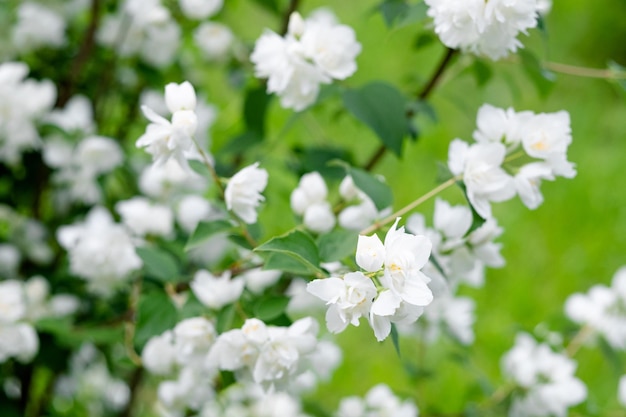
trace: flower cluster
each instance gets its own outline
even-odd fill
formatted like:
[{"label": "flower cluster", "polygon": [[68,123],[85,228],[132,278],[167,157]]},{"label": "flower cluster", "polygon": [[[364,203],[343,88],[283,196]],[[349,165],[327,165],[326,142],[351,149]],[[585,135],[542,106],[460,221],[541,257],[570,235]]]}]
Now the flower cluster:
[{"label": "flower cluster", "polygon": [[114,377],[109,369],[102,353],[92,344],[85,343],[70,357],[69,373],[60,375],[55,384],[54,388],[56,399],[65,402],[77,402],[83,405],[90,416],[98,417],[110,415],[111,412],[121,412],[130,400],[131,392],[129,386],[122,380]]},{"label": "flower cluster", "polygon": [[306,288],[310,293],[327,302],[329,306],[326,316],[327,327],[332,332],[337,333],[342,331],[350,324],[357,326],[361,317],[366,315],[378,341],[383,340],[390,334],[392,323],[409,324],[416,321],[423,311],[423,307],[432,302],[433,296],[427,284],[431,280],[421,270],[426,264],[429,258],[432,245],[427,237],[413,235],[404,231],[404,227],[397,228],[399,217],[386,234],[384,244],[376,235],[359,237],[356,254],[356,262],[369,276],[359,271],[346,274],[342,277],[334,277],[312,280]]},{"label": "flower cluster", "polygon": [[330,204],[327,200],[328,190],[323,178],[318,172],[313,172],[304,175],[301,177],[298,185],[291,194],[290,201],[292,210],[297,214],[303,217],[303,224],[310,230],[317,233],[325,233],[331,230],[335,226],[336,220]]},{"label": "flower cluster", "polygon": [[388,386],[384,384],[379,384],[370,389],[363,399],[355,396],[342,399],[337,413],[337,417],[358,417],[383,416],[406,417],[417,417],[419,414],[418,409],[413,402],[408,400],[403,402],[397,397],[394,394]]},{"label": "flower cluster", "polygon": [[425,0],[428,7],[428,15],[434,19],[435,31],[443,43],[450,48],[459,49],[479,55],[485,55],[494,60],[502,58],[522,47],[521,43],[517,38],[520,32],[526,34],[527,30],[537,26],[539,6],[535,0]]},{"label": "flower cluster", "polygon": [[18,164],[21,160],[21,154],[27,150],[39,148],[41,144],[41,139],[37,129],[36,123],[45,117],[51,109],[56,98],[56,88],[50,80],[37,81],[25,78],[29,71],[28,66],[21,62],[4,62],[0,66],[0,161],[12,165]]},{"label": "flower cluster", "polygon": [[12,357],[23,363],[30,362],[39,350],[39,338],[32,324],[39,319],[65,316],[73,313],[79,308],[79,303],[76,297],[66,294],[60,294],[50,297],[48,280],[40,276],[35,276],[25,282],[11,279],[0,282],[0,364]]},{"label": "flower cluster", "polygon": [[291,326],[287,327],[268,326],[258,319],[247,319],[242,328],[228,331],[220,335],[208,355],[206,361],[208,365],[223,370],[236,371],[239,381],[251,381],[266,388],[275,387],[286,389],[310,368],[311,360],[318,345],[316,337],[318,326],[314,320],[308,317],[294,322]]},{"label": "flower cluster", "polygon": [[115,49],[120,56],[127,57],[138,55],[147,63],[156,67],[165,67],[173,62],[180,43],[181,33],[180,27],[172,18],[168,9],[162,5],[160,0],[124,0],[116,14],[110,14],[105,17],[98,32],[98,39],[101,44]]},{"label": "flower cluster", "polygon": [[94,207],[87,216],[84,222],[61,227],[57,230],[57,238],[62,247],[69,251],[70,265],[70,272],[88,281],[88,290],[103,295],[110,295],[116,287],[127,280],[131,272],[141,268],[142,262],[135,252],[135,247],[127,230],[121,225],[114,223],[111,214],[105,209],[101,207]]},{"label": "flower cluster", "polygon": [[334,15],[326,10],[316,12],[308,19],[304,20],[297,12],[290,16],[288,31],[284,37],[268,30],[257,40],[250,59],[254,63],[256,77],[267,78],[267,91],[279,95],[283,107],[300,111],[314,103],[317,98],[321,84],[328,84],[334,79],[342,80],[352,75],[357,69],[355,59],[362,49],[357,40],[353,29],[345,25],[338,24]]},{"label": "flower cluster", "polygon": [[626,267],[622,267],[614,275],[611,287],[600,285],[593,286],[587,294],[575,293],[568,298],[565,305],[565,312],[568,318],[581,325],[590,326],[596,333],[604,338],[614,349],[626,350]]},{"label": "flower cluster", "polygon": [[562,417],[567,416],[567,408],[580,403],[587,397],[587,390],[584,384],[574,376],[576,362],[562,354],[554,353],[547,344],[537,344],[531,336],[521,333],[516,338],[515,345],[502,359],[502,365],[503,373],[513,381],[519,389],[514,395],[513,402],[509,411],[509,417],[536,417],[550,415]]},{"label": "flower cluster", "polygon": [[[477,143],[471,145],[459,139],[455,139],[450,145],[448,165],[451,172],[462,179],[465,185],[468,199],[479,215],[486,219],[492,216],[490,202],[501,202],[512,198],[517,194],[526,206],[533,209],[539,206],[543,200],[539,187],[542,180],[554,180],[556,176],[572,178],[576,175],[574,165],[567,160],[567,149],[572,140],[569,114],[565,111],[535,114],[529,111],[517,112],[510,108],[505,110],[485,104],[479,110],[477,118],[477,129],[473,135]],[[520,167],[508,167],[507,163],[521,156],[532,157],[532,161]],[[505,168],[516,171],[514,175],[509,174]],[[520,148],[521,152],[512,154]]]},{"label": "flower cluster", "polygon": [[66,23],[62,16],[52,9],[45,6],[40,3],[26,1],[21,2],[17,10],[17,15],[18,19],[15,25],[12,29],[12,34],[11,39],[14,47],[21,53],[38,49],[42,47],[60,47],[64,45],[66,41],[65,36]]}]

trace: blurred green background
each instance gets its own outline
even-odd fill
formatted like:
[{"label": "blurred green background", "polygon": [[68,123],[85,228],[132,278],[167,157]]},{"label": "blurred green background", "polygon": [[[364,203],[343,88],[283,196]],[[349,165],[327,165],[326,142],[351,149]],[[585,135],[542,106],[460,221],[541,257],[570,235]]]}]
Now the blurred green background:
[{"label": "blurred green background", "polygon": [[[341,397],[354,394],[363,395],[374,383],[386,382],[398,393],[415,397],[423,415],[438,415],[462,411],[466,403],[484,401],[485,377],[497,386],[503,383],[498,362],[503,353],[512,347],[515,334],[521,330],[532,332],[542,322],[550,330],[566,330],[566,343],[577,329],[563,317],[563,303],[572,292],[585,292],[596,283],[609,284],[614,272],[626,262],[626,119],[625,92],[616,82],[555,73],[556,80],[546,97],[540,94],[515,57],[490,64],[493,77],[480,89],[469,68],[473,59],[463,56],[450,67],[430,100],[438,115],[437,123],[420,117],[420,140],[406,143],[402,159],[388,153],[374,171],[384,175],[394,191],[394,208],[399,208],[436,186],[436,161],[446,161],[448,144],[456,137],[471,141],[477,110],[483,103],[537,112],[568,111],[571,115],[573,139],[568,158],[577,164],[578,175],[572,180],[560,179],[542,184],[545,202],[532,212],[517,199],[494,205],[494,214],[505,231],[500,240],[507,266],[499,270],[488,270],[485,288],[465,292],[477,300],[476,342],[466,351],[448,340],[426,349],[416,340],[402,340],[402,359],[398,359],[390,340],[378,345],[366,323],[359,328],[349,327],[339,338],[344,349],[344,361],[331,382],[321,387],[314,398],[327,409],[334,409]],[[438,41],[416,50],[414,43],[429,27],[418,24],[388,30],[380,14],[373,12],[378,1],[303,1],[300,9],[303,15],[320,6],[328,6],[355,31],[364,48],[357,60],[360,70],[344,84],[355,87],[376,79],[389,81],[407,94],[421,90],[445,50]],[[610,60],[626,66],[626,1],[612,0],[591,3],[583,0],[556,1],[545,21],[545,33],[536,29],[519,39],[541,60],[595,68],[606,68]],[[294,144],[351,144],[357,163],[363,164],[379,145],[373,133],[347,115],[338,99],[296,117],[273,102],[270,111],[269,137],[272,153],[261,147],[256,155],[270,171],[267,206],[260,219],[269,230],[282,231],[293,226],[274,216],[280,208],[288,212],[287,197],[298,178],[284,175],[288,147]],[[617,399],[617,380],[625,371],[623,356],[611,357],[597,348],[584,348],[575,356],[580,365],[577,374],[589,387],[588,402],[571,410],[571,415],[620,415]],[[263,26],[278,28],[278,22],[261,8],[252,9],[249,2],[235,1],[226,6],[223,17],[244,40],[254,41]],[[220,148],[220,129],[229,130],[240,109],[235,105],[220,119],[214,132],[215,150]],[[209,97],[224,99],[229,96],[215,77]],[[449,189],[441,196],[453,202],[464,202],[459,189]],[[431,222],[433,201],[419,208]]]}]

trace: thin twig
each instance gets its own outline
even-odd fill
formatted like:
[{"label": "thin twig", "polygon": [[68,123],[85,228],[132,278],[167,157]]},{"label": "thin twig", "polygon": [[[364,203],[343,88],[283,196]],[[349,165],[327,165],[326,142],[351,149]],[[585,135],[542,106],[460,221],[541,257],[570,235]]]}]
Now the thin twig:
[{"label": "thin twig", "polygon": [[359,232],[360,235],[367,235],[394,221],[398,217],[400,217],[422,204],[437,194],[453,185],[460,178],[456,177],[453,177],[441,184],[422,196],[385,218],[364,229]]},{"label": "thin twig", "polygon": [[291,14],[295,12],[298,8],[300,4],[300,0],[291,0],[288,7],[284,12],[281,27],[281,35],[283,36],[288,33],[289,26],[289,22]]},{"label": "thin twig", "polygon": [[579,331],[572,339],[565,349],[565,353],[570,357],[574,357],[579,350],[593,333],[594,333],[594,329],[588,325],[584,325]]},{"label": "thin twig", "polygon": [[610,69],[589,68],[553,62],[544,62],[544,67],[552,71],[564,74],[582,77],[605,79],[626,79],[626,72],[621,72]]}]

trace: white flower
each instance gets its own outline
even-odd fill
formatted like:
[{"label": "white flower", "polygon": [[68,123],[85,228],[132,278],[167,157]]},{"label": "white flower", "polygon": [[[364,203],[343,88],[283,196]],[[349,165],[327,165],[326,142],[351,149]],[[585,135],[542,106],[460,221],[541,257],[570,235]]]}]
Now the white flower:
[{"label": "white flower", "polygon": [[16,24],[13,28],[12,37],[13,44],[18,51],[23,52],[31,51],[45,46],[52,47],[61,47],[66,43],[65,30],[66,25],[63,17],[51,9],[38,3],[28,1],[20,3],[17,12],[18,20]]},{"label": "white flower", "polygon": [[618,388],[618,395],[617,395],[619,403],[623,406],[626,407],[626,375],[624,375],[620,377]]},{"label": "white flower", "polygon": [[448,165],[453,175],[462,175],[463,181],[466,187],[468,198],[475,210],[484,218],[491,217],[491,210],[490,201],[500,202],[512,198],[515,194],[515,189],[512,177],[507,174],[501,167],[505,157],[506,150],[505,146],[499,143],[481,143],[470,145],[456,138],[450,145]]},{"label": "white flower", "polygon": [[154,198],[167,201],[177,195],[184,194],[191,192],[199,192],[205,189],[207,185],[206,179],[191,170],[185,169],[174,159],[169,159],[163,165],[152,164],[145,168],[141,174],[139,180],[139,187],[142,193]]},{"label": "white flower", "polygon": [[281,106],[299,111],[309,106],[316,100],[321,84],[328,84],[334,79],[345,79],[356,71],[355,57],[360,53],[361,47],[355,38],[354,31],[349,27],[337,24],[333,19],[317,18],[304,21],[298,13],[293,13],[290,17],[289,30],[286,36],[282,37],[270,31],[266,31],[257,41],[250,58],[255,65],[255,75],[260,78],[268,78],[267,91],[276,93],[281,97]]},{"label": "white flower", "polygon": [[179,0],[180,9],[187,18],[201,20],[212,16],[221,10],[223,4],[223,0]]},{"label": "white flower", "polygon": [[577,323],[590,326],[610,344],[613,348],[622,350],[626,349],[626,312],[623,307],[626,303],[626,267],[622,267],[614,275],[611,287],[607,287],[603,285],[594,285],[587,294],[576,293],[567,298],[565,305],[565,312],[568,318]]},{"label": "white flower", "polygon": [[136,196],[131,199],[117,202],[115,209],[120,215],[125,226],[139,237],[143,237],[147,235],[153,235],[167,237],[171,235],[173,231],[173,212],[169,207],[162,205],[151,203],[147,198]]},{"label": "white flower", "polygon": [[377,295],[377,290],[372,280],[359,271],[346,274],[343,278],[334,277],[313,280],[307,286],[307,291],[312,294],[325,301],[329,307],[326,314],[326,323],[329,330],[334,333],[341,332],[350,324],[358,327],[360,317],[365,316],[369,313],[373,298]]},{"label": "white flower", "polygon": [[70,268],[72,273],[87,280],[91,291],[103,295],[109,295],[120,284],[129,278],[129,274],[142,266],[142,262],[135,252],[135,249],[128,234],[123,226],[115,224],[109,212],[101,207],[95,207],[89,213],[83,223],[60,227],[57,232],[57,238],[60,244],[69,252]]},{"label": "white flower", "polygon": [[218,60],[226,57],[234,42],[235,38],[230,28],[225,25],[215,22],[204,22],[198,26],[194,33],[193,37],[196,44],[205,55],[208,58]]},{"label": "white flower", "polygon": [[549,415],[563,417],[567,416],[567,408],[580,403],[587,397],[587,390],[584,384],[574,376],[576,365],[575,361],[562,354],[554,353],[546,344],[537,344],[533,338],[526,334],[517,334],[515,345],[502,359],[502,369],[504,374],[515,382],[520,387],[520,392],[515,394],[509,413],[509,417],[537,417]]},{"label": "white flower", "polygon": [[203,317],[193,317],[184,320],[178,323],[173,330],[175,340],[176,360],[180,365],[187,365],[200,366],[206,355],[218,336],[212,323]]},{"label": "white flower", "polygon": [[14,323],[21,319],[25,316],[27,311],[25,295],[23,287],[20,281],[14,280],[7,280],[0,283],[0,325],[4,323]]},{"label": "white flower", "polygon": [[185,195],[180,201],[177,206],[176,217],[177,221],[186,232],[191,234],[196,228],[199,222],[204,220],[208,220],[212,212],[214,211],[210,203],[203,197],[196,195]]},{"label": "white flower", "polygon": [[36,330],[29,323],[16,323],[18,324],[4,325],[0,324],[0,363],[5,361],[12,356],[22,363],[26,363],[31,361],[39,350],[39,341]]},{"label": "white flower", "polygon": [[266,288],[271,286],[277,282],[282,275],[282,271],[278,270],[264,270],[261,268],[255,268],[241,274],[241,276],[245,281],[245,286],[252,292],[256,294],[261,294]]},{"label": "white flower", "polygon": [[205,305],[213,309],[219,309],[226,305],[234,302],[240,297],[244,286],[244,281],[241,277],[231,279],[230,271],[226,271],[219,277],[214,276],[205,270],[199,270],[195,275],[193,280],[190,285],[195,296]]},{"label": "white flower", "polygon": [[517,146],[521,141],[521,135],[525,128],[525,124],[532,115],[530,111],[516,113],[512,108],[504,109],[498,108],[488,104],[483,104],[478,111],[476,121],[477,129],[473,134],[474,139],[478,142],[486,143],[490,142],[503,143],[509,148]]},{"label": "white flower", "polygon": [[81,141],[76,148],[73,155],[74,163],[84,175],[90,175],[94,176],[109,172],[123,163],[123,151],[114,139],[101,136],[89,136]]},{"label": "white flower", "polygon": [[396,397],[388,386],[384,384],[378,384],[369,390],[364,399],[357,397],[347,397],[341,400],[337,414],[338,417],[356,417],[383,416],[406,417],[417,417],[419,413],[415,404],[408,400],[403,402],[397,397]]},{"label": "white flower", "polygon": [[16,164],[20,162],[22,153],[29,149],[36,149],[42,144],[35,125],[37,121],[45,117],[46,113],[51,109],[56,99],[56,89],[53,83],[48,80],[36,81],[32,79],[26,79],[29,69],[26,64],[19,62],[5,62],[0,65],[0,161],[10,164]]},{"label": "white flower", "polygon": [[142,365],[151,373],[161,375],[165,375],[169,374],[173,371],[176,357],[176,349],[175,349],[173,333],[171,331],[167,331],[160,335],[154,336],[146,343],[141,355]]},{"label": "white flower", "polygon": [[21,255],[18,249],[13,245],[5,243],[1,243],[0,246],[0,276],[8,278],[12,278],[17,274],[17,270],[20,264],[21,260]]},{"label": "white flower", "polygon": [[459,48],[479,55],[485,55],[494,60],[507,56],[510,52],[514,52],[523,45],[517,38],[520,32],[524,33],[537,25],[537,15],[538,6],[535,0],[425,0],[428,7],[428,15],[434,19],[435,31],[443,43],[450,48],[455,49]]},{"label": "white flower", "polygon": [[324,202],[310,205],[304,213],[303,222],[306,228],[316,233],[327,233],[334,228],[336,221],[332,208],[328,202]]},{"label": "white flower", "polygon": [[194,137],[197,127],[197,116],[195,112],[196,100],[195,91],[189,82],[185,81],[181,84],[169,83],[165,89],[165,102],[172,115],[171,122],[160,116],[148,107],[142,106],[143,113],[151,122],[147,127],[145,132],[136,142],[136,147],[146,147],[147,152],[151,154],[157,164],[162,164],[171,158],[176,159],[183,168],[188,168],[185,153],[191,152],[194,146]]},{"label": "white flower", "polygon": [[318,172],[312,172],[302,176],[297,187],[295,188],[290,197],[291,208],[297,215],[303,215],[308,207],[314,204],[325,202],[327,197],[328,191],[325,181]]},{"label": "white flower", "polygon": [[241,170],[230,179],[225,190],[225,199],[227,208],[232,211],[246,223],[251,224],[256,223],[257,219],[257,215],[256,208],[264,198],[261,193],[267,185],[268,178],[268,174],[266,170],[258,168],[258,162]]},{"label": "white flower", "polygon": [[46,117],[46,121],[53,123],[67,132],[78,132],[90,134],[95,133],[95,124],[93,118],[92,106],[90,100],[86,97],[82,95],[75,95],[65,105],[64,109],[55,109]]},{"label": "white flower", "polygon": [[544,163],[530,163],[522,167],[519,172],[515,175],[514,180],[517,193],[524,204],[530,209],[536,209],[543,201],[543,196],[540,191],[539,187],[542,179],[553,180],[554,176],[551,167]]}]

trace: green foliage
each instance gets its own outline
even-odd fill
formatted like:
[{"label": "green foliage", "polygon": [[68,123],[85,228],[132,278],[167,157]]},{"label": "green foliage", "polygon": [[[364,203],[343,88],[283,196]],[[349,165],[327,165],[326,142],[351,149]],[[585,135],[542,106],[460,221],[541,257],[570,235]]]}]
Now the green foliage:
[{"label": "green foliage", "polygon": [[518,53],[522,61],[523,67],[530,80],[531,80],[540,95],[545,98],[553,88],[556,77],[554,73],[544,68],[538,58],[531,52],[525,49],[520,49]]},{"label": "green foliage", "polygon": [[134,345],[140,351],[150,338],[160,334],[174,327],[178,321],[178,311],[165,292],[161,290],[154,290],[141,294],[139,300],[137,310],[137,318],[134,339]]},{"label": "green foliage", "polygon": [[143,270],[146,276],[156,279],[163,282],[175,282],[179,280],[180,276],[178,263],[175,257],[169,253],[161,249],[154,247],[140,247],[135,250],[143,262]]},{"label": "green foliage", "polygon": [[266,322],[270,322],[275,319],[284,314],[287,306],[289,304],[290,298],[285,296],[267,295],[257,300],[253,308],[254,316],[260,320]]},{"label": "green foliage", "polygon": [[344,164],[347,174],[351,176],[356,186],[371,198],[378,210],[382,210],[392,205],[393,195],[389,186],[379,178],[361,169],[349,166]]},{"label": "green foliage", "polygon": [[385,147],[399,156],[402,154],[403,139],[410,133],[411,129],[406,113],[407,109],[407,100],[404,95],[391,84],[379,81],[374,81],[358,89],[347,89],[343,94],[343,102],[349,112],[375,132]]},{"label": "green foliage", "polygon": [[342,260],[354,254],[358,238],[358,233],[347,230],[337,229],[320,236],[317,241],[320,257],[323,262],[332,262]]},{"label": "green foliage", "polygon": [[205,243],[210,238],[218,233],[227,232],[233,229],[231,223],[225,220],[217,220],[209,222],[203,221],[199,222],[196,228],[188,240],[185,249],[187,251],[197,247]]},{"label": "green foliage", "polygon": [[323,274],[323,271],[319,268],[320,258],[314,239],[307,233],[299,230],[295,230],[278,237],[273,238],[256,248],[254,251],[266,256],[266,269],[279,269],[284,271],[300,273],[306,270],[308,274]]}]

